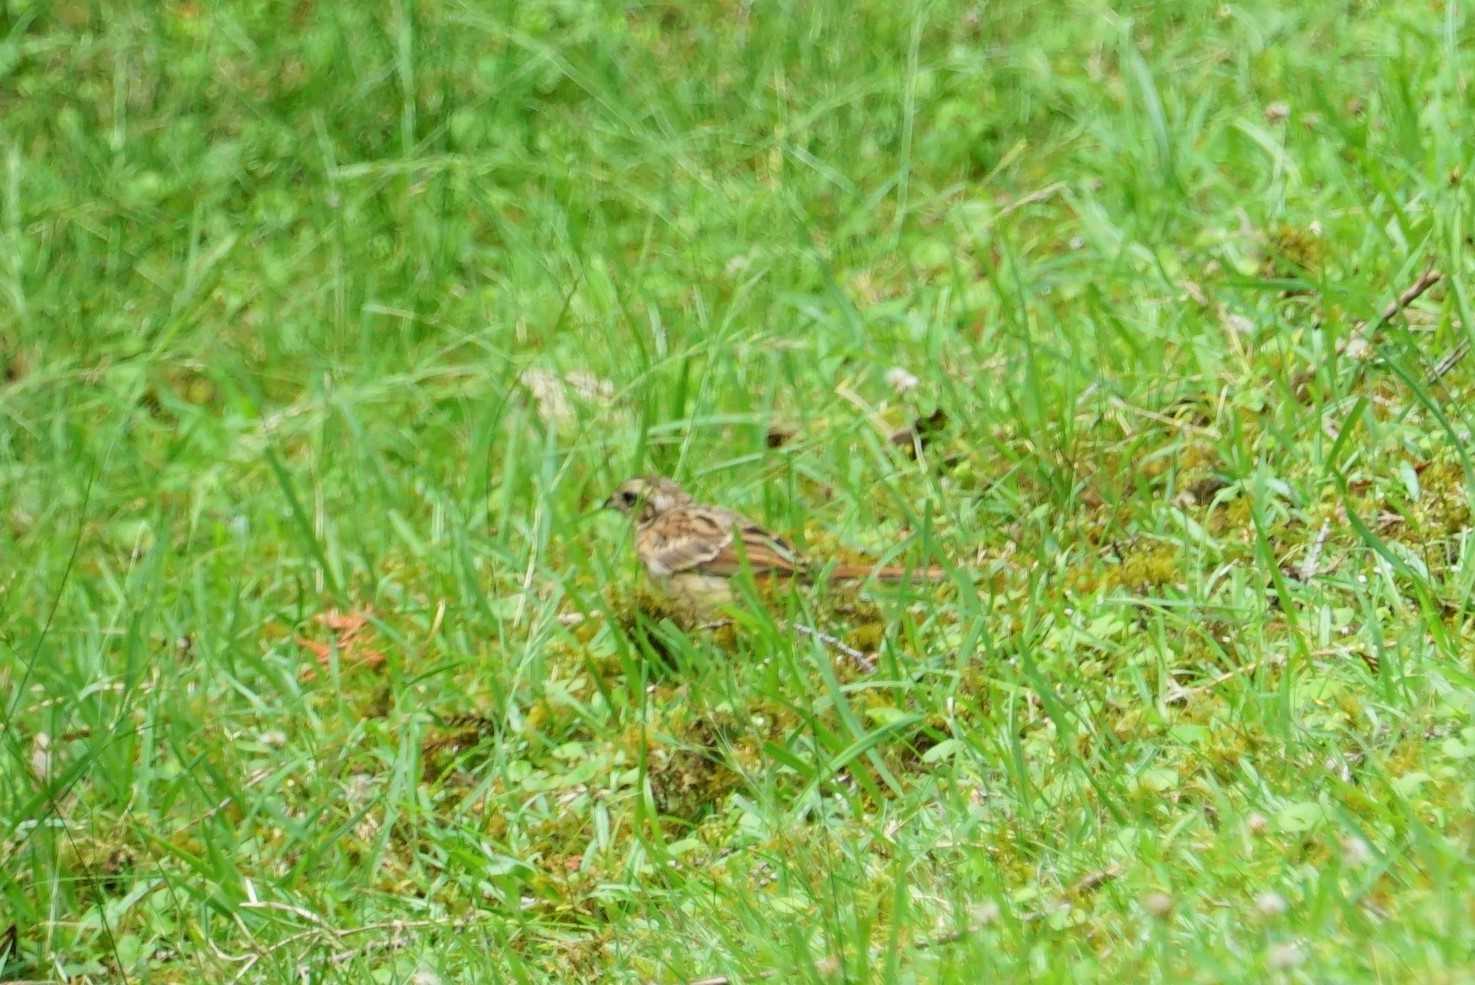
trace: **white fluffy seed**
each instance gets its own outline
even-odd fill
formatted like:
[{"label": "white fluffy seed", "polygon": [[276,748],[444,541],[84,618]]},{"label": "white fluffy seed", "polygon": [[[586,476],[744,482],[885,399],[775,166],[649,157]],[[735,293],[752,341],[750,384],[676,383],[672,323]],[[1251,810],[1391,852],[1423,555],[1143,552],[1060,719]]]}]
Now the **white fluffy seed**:
[{"label": "white fluffy seed", "polygon": [[899,394],[904,394],[916,388],[919,384],[919,379],[909,371],[901,367],[893,367],[886,372],[885,379],[889,386]]}]

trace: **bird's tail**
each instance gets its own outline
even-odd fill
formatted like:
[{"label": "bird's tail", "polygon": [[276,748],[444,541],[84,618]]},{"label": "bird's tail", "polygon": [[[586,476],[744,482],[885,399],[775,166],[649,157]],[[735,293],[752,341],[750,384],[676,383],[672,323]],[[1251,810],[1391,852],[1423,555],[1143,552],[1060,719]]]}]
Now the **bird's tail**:
[{"label": "bird's tail", "polygon": [[945,579],[947,573],[939,566],[909,567],[889,565],[841,564],[827,571],[828,577],[832,580],[858,580],[875,579],[881,581],[895,582],[908,580],[915,581],[940,581]]}]

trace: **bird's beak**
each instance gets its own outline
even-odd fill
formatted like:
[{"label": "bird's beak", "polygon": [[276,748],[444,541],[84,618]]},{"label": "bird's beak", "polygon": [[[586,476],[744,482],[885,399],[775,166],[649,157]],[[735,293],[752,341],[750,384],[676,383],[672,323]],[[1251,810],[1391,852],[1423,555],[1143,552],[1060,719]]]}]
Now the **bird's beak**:
[{"label": "bird's beak", "polygon": [[602,502],[599,507],[600,510],[612,509],[615,508],[615,504],[614,497],[612,496]]}]

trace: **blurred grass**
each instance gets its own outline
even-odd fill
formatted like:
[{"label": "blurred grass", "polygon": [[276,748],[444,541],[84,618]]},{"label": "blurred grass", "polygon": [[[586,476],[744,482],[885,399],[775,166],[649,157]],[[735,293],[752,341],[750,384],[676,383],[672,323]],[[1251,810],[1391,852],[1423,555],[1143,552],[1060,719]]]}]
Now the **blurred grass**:
[{"label": "blurred grass", "polygon": [[[11,3],[0,12],[0,733],[0,923],[15,926],[0,977],[107,980],[658,981],[975,981],[980,974],[1065,981],[1461,980],[1473,974],[1475,690],[1470,655],[1469,361],[1429,374],[1468,334],[1470,18],[1460,4],[750,3]],[[791,533],[809,549],[948,566],[945,588],[785,594],[726,633],[684,633],[646,599],[620,523],[588,512],[625,475],[653,469]],[[1368,361],[1338,349],[1431,263],[1446,280],[1378,332]],[[793,614],[879,656],[869,676],[783,624]],[[915,459],[887,435],[940,408],[946,420]],[[906,394],[887,383],[894,366],[919,379]]]}]

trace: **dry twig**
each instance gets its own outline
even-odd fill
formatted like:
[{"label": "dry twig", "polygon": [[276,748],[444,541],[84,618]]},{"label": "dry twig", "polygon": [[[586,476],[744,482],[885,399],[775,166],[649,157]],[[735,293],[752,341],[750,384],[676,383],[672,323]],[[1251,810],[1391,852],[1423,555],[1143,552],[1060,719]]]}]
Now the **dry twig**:
[{"label": "dry twig", "polygon": [[1431,266],[1411,285],[1386,307],[1374,322],[1360,322],[1338,346],[1338,352],[1357,358],[1365,358],[1371,347],[1369,339],[1374,333],[1442,279],[1443,274]]},{"label": "dry twig", "polygon": [[848,658],[861,670],[866,673],[870,673],[875,670],[876,662],[874,655],[867,654],[852,647],[835,637],[803,624],[795,622],[790,624],[796,632],[814,639],[836,650]]},{"label": "dry twig", "polygon": [[1427,383],[1432,384],[1436,383],[1451,371],[1469,353],[1471,343],[1467,340],[1462,340],[1428,373]]},{"label": "dry twig", "polygon": [[[1339,342],[1336,348],[1337,353],[1360,361],[1368,358],[1372,350],[1371,337],[1388,322],[1444,278],[1441,272],[1430,266],[1373,320],[1359,322],[1346,337]],[[1314,375],[1314,370],[1305,370],[1295,379],[1295,391],[1299,397],[1305,397],[1305,389]],[[1440,363],[1450,362],[1450,369],[1462,354],[1453,354]]]},{"label": "dry twig", "polygon": [[1324,522],[1320,529],[1316,538],[1301,565],[1298,571],[1298,578],[1303,583],[1309,582],[1316,576],[1324,545],[1330,530],[1329,523]]}]

